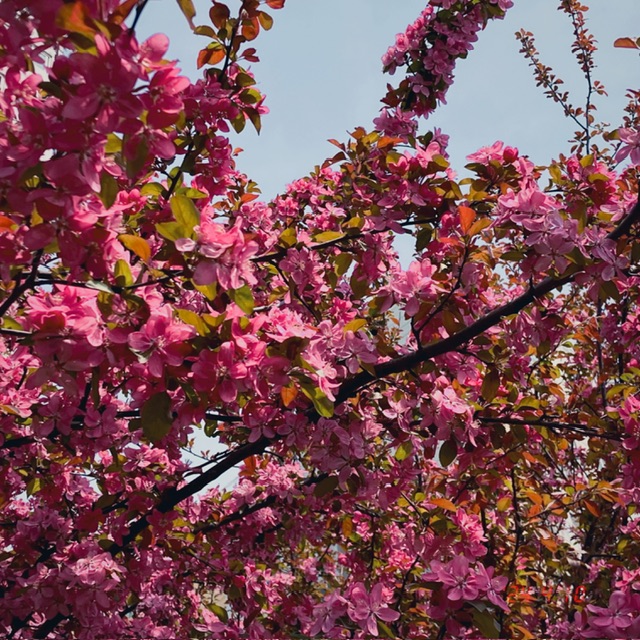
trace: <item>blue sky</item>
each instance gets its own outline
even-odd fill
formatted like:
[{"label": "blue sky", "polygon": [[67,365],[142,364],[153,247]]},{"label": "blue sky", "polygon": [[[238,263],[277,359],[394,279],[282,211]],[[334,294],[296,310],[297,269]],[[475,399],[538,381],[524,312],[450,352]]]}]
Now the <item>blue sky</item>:
[{"label": "blue sky", "polygon": [[[264,120],[260,137],[248,129],[234,142],[245,150],[238,161],[241,169],[260,184],[265,197],[272,197],[293,180],[308,173],[334,151],[327,138],[347,139],[347,132],[359,125],[369,126],[376,114],[389,77],[382,74],[380,58],[397,33],[416,17],[425,4],[425,0],[288,0],[284,9],[272,12],[275,19],[273,30],[262,33],[256,43],[261,62],[252,66],[271,112]],[[480,37],[468,59],[460,63],[448,101],[422,128],[440,127],[451,136],[450,147],[453,168],[462,169],[466,155],[499,139],[518,147],[537,163],[544,164],[559,153],[568,151],[567,139],[575,129],[564,117],[560,108],[542,96],[512,34],[521,27],[533,32],[545,63],[555,68],[569,89],[575,89],[576,102],[582,102],[586,87],[570,50],[571,28],[569,20],[557,10],[558,0],[516,0],[505,21],[492,23]],[[597,77],[606,85],[610,97],[599,100],[599,116],[606,122],[617,123],[620,119],[626,89],[640,87],[640,67],[636,52],[612,48],[615,37],[640,35],[640,2],[636,0],[589,0],[588,22],[599,44]],[[170,55],[179,60],[184,73],[197,78],[195,60],[198,49],[206,46],[208,39],[192,35],[173,0],[151,0],[141,20],[139,35],[166,32],[172,40]],[[210,1],[197,0],[197,24],[207,23]]]}]

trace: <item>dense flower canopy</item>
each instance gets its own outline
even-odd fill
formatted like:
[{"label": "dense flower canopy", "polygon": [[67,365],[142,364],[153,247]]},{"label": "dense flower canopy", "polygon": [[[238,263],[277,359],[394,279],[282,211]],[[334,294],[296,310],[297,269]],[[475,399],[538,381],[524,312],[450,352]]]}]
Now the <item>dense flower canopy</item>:
[{"label": "dense flower canopy", "polygon": [[[358,128],[314,174],[294,182],[272,202],[261,202],[256,184],[237,170],[228,131],[259,126],[266,107],[248,65],[258,58],[254,41],[285,0],[239,0],[233,7],[214,0],[204,24],[188,0],[178,2],[193,31],[209,43],[198,54],[202,77],[193,83],[166,57],[169,40],[160,34],[140,43],[135,34],[147,0],[4,0],[0,5],[0,590],[0,631],[7,638],[149,639],[436,638],[640,638],[640,290],[637,168],[640,162],[640,94],[632,91],[622,125],[609,131],[595,122],[592,104],[575,109],[525,31],[519,37],[538,81],[579,126],[572,148],[543,168],[504,142],[470,152],[467,178],[459,179],[448,164],[447,136],[438,130],[420,134],[419,122],[443,102],[458,59],[466,57],[482,30],[512,7],[512,0],[432,0],[383,57],[392,80],[372,129]],[[575,26],[574,52],[592,92],[605,93],[592,77],[594,45],[578,0],[563,0],[559,6]],[[405,270],[394,248],[397,235],[413,238],[414,258]],[[211,451],[193,451],[197,431],[211,438]],[[238,480],[226,491],[218,479],[236,467]]]}]

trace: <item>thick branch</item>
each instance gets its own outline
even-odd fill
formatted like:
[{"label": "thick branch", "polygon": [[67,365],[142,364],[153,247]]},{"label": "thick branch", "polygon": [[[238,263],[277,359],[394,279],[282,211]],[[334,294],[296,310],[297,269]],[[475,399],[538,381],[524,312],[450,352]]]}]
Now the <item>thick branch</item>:
[{"label": "thick branch", "polygon": [[490,417],[476,416],[478,421],[490,424],[508,424],[528,426],[541,426],[553,429],[573,431],[580,435],[592,437],[597,437],[610,440],[621,441],[623,437],[614,433],[601,433],[581,423],[572,423],[550,420],[541,418],[528,420],[527,419],[513,418],[508,416],[504,417]]},{"label": "thick branch", "polygon": [[[220,462],[178,489],[174,488],[165,492],[154,510],[166,514],[182,501],[192,496],[209,485],[223,474],[250,456],[262,453],[272,442],[268,439],[263,437],[255,442],[243,445],[232,451]],[[149,526],[148,516],[143,516],[132,524],[120,544],[111,547],[110,552],[114,555],[124,549],[135,539],[137,535]]]},{"label": "thick branch", "polygon": [[33,287],[35,283],[35,279],[38,266],[43,254],[43,250],[40,250],[35,253],[32,263],[32,267],[31,271],[22,284],[21,281],[21,275],[17,276],[14,288],[9,296],[0,306],[0,319],[6,313],[17,299],[24,293]]},{"label": "thick branch", "polygon": [[[538,299],[550,292],[572,282],[581,270],[561,277],[549,276],[513,300],[494,309],[467,327],[447,338],[430,344],[404,355],[375,366],[373,374],[365,371],[344,382],[336,395],[336,404],[340,404],[351,397],[367,384],[374,380],[382,378],[411,369],[420,364],[461,347],[501,322],[503,318],[516,314]],[[631,211],[607,237],[611,240],[617,240],[629,232],[630,228],[640,217],[640,199]]]}]

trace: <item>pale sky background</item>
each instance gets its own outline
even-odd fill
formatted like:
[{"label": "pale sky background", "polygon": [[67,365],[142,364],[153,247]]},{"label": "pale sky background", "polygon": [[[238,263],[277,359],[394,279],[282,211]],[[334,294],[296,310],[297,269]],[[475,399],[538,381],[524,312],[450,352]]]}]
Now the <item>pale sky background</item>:
[{"label": "pale sky background", "polygon": [[[238,160],[239,168],[258,183],[267,199],[282,191],[286,184],[308,173],[336,150],[326,139],[347,140],[347,133],[359,125],[369,127],[376,116],[390,76],[381,73],[381,57],[398,32],[404,30],[426,5],[425,0],[288,0],[284,9],[270,12],[276,21],[271,31],[261,33],[255,44],[262,62],[251,65],[271,113],[264,117],[261,136],[257,136],[250,125],[233,143],[245,150]],[[544,63],[549,64],[574,92],[574,103],[583,104],[586,86],[570,49],[572,32],[569,18],[557,10],[558,0],[517,0],[504,21],[490,22],[467,59],[459,63],[447,104],[422,125],[423,130],[437,126],[451,136],[449,150],[454,170],[462,170],[466,155],[499,139],[517,147],[539,165],[570,149],[567,141],[576,127],[564,118],[561,108],[544,97],[522,55],[513,33],[521,27],[533,32]],[[610,95],[597,101],[600,118],[613,124],[620,122],[626,89],[640,87],[640,60],[636,52],[612,47],[617,36],[640,36],[640,0],[585,0],[590,27],[599,44],[595,77],[604,83]],[[191,34],[174,0],[151,0],[140,21],[139,35],[164,32],[171,38],[170,56],[179,60],[182,70],[194,79],[199,75],[194,63],[199,49],[207,46],[208,38]],[[197,0],[196,24],[208,24],[209,0]]]}]

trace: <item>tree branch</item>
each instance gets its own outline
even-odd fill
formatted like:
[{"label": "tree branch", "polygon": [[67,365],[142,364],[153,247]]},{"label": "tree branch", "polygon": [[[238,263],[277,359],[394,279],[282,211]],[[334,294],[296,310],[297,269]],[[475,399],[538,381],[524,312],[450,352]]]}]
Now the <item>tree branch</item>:
[{"label": "tree branch", "polygon": [[[363,371],[352,378],[344,382],[336,395],[336,404],[340,404],[351,397],[369,382],[411,369],[417,365],[459,348],[501,322],[503,318],[516,314],[533,302],[550,292],[574,281],[575,277],[584,270],[578,270],[568,275],[557,277],[549,276],[513,300],[494,309],[467,327],[449,337],[373,367],[373,374],[368,371]],[[627,233],[640,216],[640,199],[631,211],[607,237],[611,240],[617,240]]]}]

